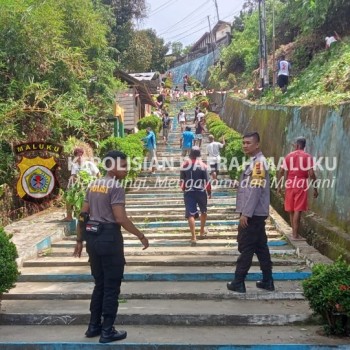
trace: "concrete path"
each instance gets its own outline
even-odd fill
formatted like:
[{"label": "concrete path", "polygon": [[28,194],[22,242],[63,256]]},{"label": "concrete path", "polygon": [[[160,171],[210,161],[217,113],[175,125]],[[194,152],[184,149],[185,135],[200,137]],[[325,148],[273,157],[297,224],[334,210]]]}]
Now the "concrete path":
[{"label": "concrete path", "polygon": [[[311,312],[302,294],[301,281],[310,275],[310,263],[327,260],[305,242],[289,243],[290,227],[272,210],[267,225],[270,251],[274,262],[275,293],[256,289],[255,283],[261,276],[256,257],[247,279],[247,294],[232,293],[226,289],[226,282],[233,279],[235,262],[238,256],[236,240],[238,220],[234,211],[236,192],[226,184],[228,177],[225,173],[220,178],[221,182],[214,188],[213,199],[209,200],[208,217],[208,238],[191,245],[189,229],[184,216],[183,196],[178,186],[180,158],[179,141],[180,133],[175,120],[169,139],[169,145],[159,145],[158,156],[161,161],[173,156],[175,160],[171,166],[162,168],[154,175],[142,173],[139,178],[144,183],[140,188],[135,186],[127,191],[127,212],[150,239],[150,248],[143,252],[139,241],[129,234],[124,232],[126,261],[125,277],[122,287],[120,309],[116,326],[128,330],[128,339],[110,346],[120,349],[206,349],[331,349],[330,344],[344,350],[348,342],[343,339],[331,339],[319,335],[320,327]],[[67,225],[60,221],[64,215],[63,209],[52,209],[12,224],[5,229],[13,234],[20,254],[21,274],[16,287],[3,296],[0,315],[0,349],[75,349],[101,349],[96,339],[86,339],[84,333],[89,317],[89,300],[93,286],[86,253],[79,259],[73,258],[74,237],[65,235]],[[206,136],[202,146],[204,152],[206,144]]]}]

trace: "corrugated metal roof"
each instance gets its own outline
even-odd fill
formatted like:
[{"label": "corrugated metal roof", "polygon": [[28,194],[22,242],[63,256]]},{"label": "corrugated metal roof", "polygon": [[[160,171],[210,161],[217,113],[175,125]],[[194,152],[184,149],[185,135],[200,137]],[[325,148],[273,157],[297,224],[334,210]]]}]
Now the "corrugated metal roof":
[{"label": "corrugated metal roof", "polygon": [[159,75],[158,72],[147,72],[145,73],[129,73],[129,75],[140,81],[145,80],[150,80],[157,79]]},{"label": "corrugated metal roof", "polygon": [[148,104],[154,107],[157,107],[155,103],[150,94],[148,87],[141,81],[135,78],[129,74],[119,70],[114,71],[114,76],[121,79],[121,80],[126,82],[130,85],[135,87],[137,90],[140,96],[141,102],[144,104]]}]

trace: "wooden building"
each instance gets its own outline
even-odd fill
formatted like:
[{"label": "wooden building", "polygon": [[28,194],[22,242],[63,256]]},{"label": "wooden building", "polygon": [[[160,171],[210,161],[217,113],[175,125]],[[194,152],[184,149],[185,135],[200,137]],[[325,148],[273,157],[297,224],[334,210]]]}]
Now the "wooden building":
[{"label": "wooden building", "polygon": [[140,81],[127,73],[117,70],[115,73],[115,77],[126,83],[129,86],[124,90],[116,94],[116,101],[124,110],[124,128],[126,133],[131,133],[136,131],[137,126],[137,122],[142,118],[150,114],[151,114],[151,106],[156,107],[156,105],[152,98],[151,94],[147,86],[144,82]]}]

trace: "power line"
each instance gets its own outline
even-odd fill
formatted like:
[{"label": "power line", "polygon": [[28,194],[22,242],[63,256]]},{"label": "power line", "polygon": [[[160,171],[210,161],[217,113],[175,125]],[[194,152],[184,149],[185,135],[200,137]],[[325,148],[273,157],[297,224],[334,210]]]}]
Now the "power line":
[{"label": "power line", "polygon": [[223,19],[221,20],[226,19],[235,15],[239,13],[241,10],[236,10],[238,11],[235,11],[228,15],[222,18]]},{"label": "power line", "polygon": [[206,26],[204,27],[203,27],[198,30],[194,32],[192,32],[189,34],[183,37],[177,39],[177,41],[178,41],[187,37],[191,36],[191,35],[201,31],[204,31],[202,30],[207,28],[207,26]]},{"label": "power line", "polygon": [[[188,29],[185,31],[181,33],[179,33],[175,35],[170,37],[168,40],[173,40],[180,36],[189,32],[189,30],[194,29],[198,27],[198,25],[193,26],[192,28]],[[188,35],[190,35],[199,31],[194,31],[196,32],[190,32],[192,33]],[[203,27],[206,28],[208,27]]]},{"label": "power line", "polygon": [[152,15],[159,10],[160,10],[165,6],[172,2],[174,0],[168,0],[168,1],[162,4],[154,9],[150,12],[150,15]]},{"label": "power line", "polygon": [[[198,31],[192,33],[184,37],[179,38],[177,37],[188,32],[190,29],[198,27],[196,26],[198,25],[194,25],[194,26],[188,29],[184,32],[176,34],[175,36],[172,36],[166,40],[172,40],[176,39],[177,40],[181,40],[181,39],[189,36],[194,33],[197,33]],[[221,19],[223,20],[233,16],[241,11],[239,10],[237,10],[224,17]],[[203,29],[207,28],[208,27],[203,27]],[[205,20],[207,17],[206,15]],[[202,21],[203,20],[199,21],[202,22]]]},{"label": "power line", "polygon": [[[170,34],[176,35],[180,35],[183,33],[175,34],[175,33],[186,28],[190,27],[190,29],[197,27],[200,23],[204,23],[202,22],[206,19],[206,15],[205,17],[203,17],[194,22],[190,23],[187,24],[183,26],[173,30],[169,31]],[[159,35],[163,35],[167,33],[163,33]],[[187,31],[189,30],[188,28]]]},{"label": "power line", "polygon": [[203,6],[209,3],[210,1],[211,0],[207,0],[206,2],[198,7],[189,14],[183,18],[179,21],[169,27],[165,30],[164,31],[164,32],[159,35],[161,35],[167,32],[173,28],[177,25],[181,23],[201,8],[203,9]]},{"label": "power line", "polygon": [[150,17],[160,12],[171,5],[178,0],[168,0],[167,2],[159,6],[155,9],[152,11],[151,12],[149,16]]}]

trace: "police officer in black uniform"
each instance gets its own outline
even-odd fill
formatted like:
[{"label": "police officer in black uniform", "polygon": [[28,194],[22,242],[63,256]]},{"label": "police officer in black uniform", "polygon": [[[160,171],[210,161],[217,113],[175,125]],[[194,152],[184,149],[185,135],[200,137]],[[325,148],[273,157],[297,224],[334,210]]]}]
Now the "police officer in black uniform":
[{"label": "police officer in black uniform", "polygon": [[[79,220],[77,240],[73,256],[80,257],[83,246],[83,239],[86,240],[86,248],[88,253],[91,270],[95,282],[95,286],[91,297],[90,310],[91,314],[88,328],[85,334],[88,338],[100,335],[99,343],[107,343],[118,340],[125,339],[128,334],[124,331],[116,331],[113,326],[117,313],[121,281],[123,277],[125,261],[124,256],[123,238],[121,232],[121,226],[125,229],[139,238],[145,250],[149,246],[148,239],[134,225],[126,215],[125,206],[125,191],[119,181],[125,178],[127,174],[127,158],[125,154],[118,151],[109,151],[106,156],[106,167],[108,171],[106,176],[93,182],[88,189]],[[103,323],[100,322],[103,315]]]},{"label": "police officer in black uniform", "polygon": [[251,266],[254,254],[257,255],[263,275],[263,280],[256,283],[256,287],[270,291],[274,291],[274,284],[272,276],[272,264],[269,249],[267,245],[267,238],[265,228],[265,221],[269,215],[270,193],[269,176],[267,162],[260,149],[260,135],[256,132],[247,134],[243,136],[243,152],[251,158],[250,163],[245,169],[241,176],[238,188],[236,206],[236,212],[240,213],[240,217],[238,229],[238,251],[241,253],[237,260],[235,275],[234,281],[227,283],[227,288],[232,291],[242,293],[246,293],[245,282],[245,278]]}]

